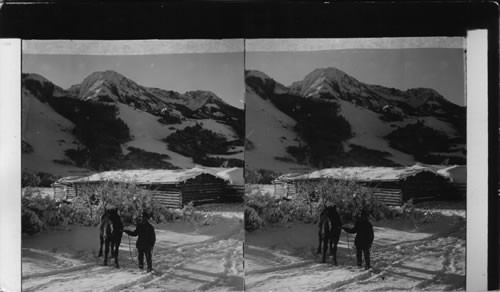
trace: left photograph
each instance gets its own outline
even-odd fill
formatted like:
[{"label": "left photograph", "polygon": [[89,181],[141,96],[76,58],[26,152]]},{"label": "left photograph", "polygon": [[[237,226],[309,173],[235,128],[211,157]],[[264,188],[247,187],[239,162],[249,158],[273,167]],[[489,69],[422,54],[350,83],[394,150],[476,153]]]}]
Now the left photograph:
[{"label": "left photograph", "polygon": [[243,40],[175,40],[99,41],[27,40],[22,42],[22,160],[22,291],[191,291],[195,290],[242,291],[244,284],[243,248],[244,134],[244,63]]}]

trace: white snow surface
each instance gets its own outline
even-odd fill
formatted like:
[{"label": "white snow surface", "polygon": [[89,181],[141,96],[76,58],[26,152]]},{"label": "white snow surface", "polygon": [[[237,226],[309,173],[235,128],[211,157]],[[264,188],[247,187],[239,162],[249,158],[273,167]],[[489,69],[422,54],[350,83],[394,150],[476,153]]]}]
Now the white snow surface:
[{"label": "white snow surface", "polygon": [[435,166],[431,167],[423,164],[416,164],[410,167],[354,167],[332,168],[324,169],[304,174],[288,174],[280,176],[277,180],[289,181],[324,178],[345,179],[353,179],[357,181],[397,181],[417,174],[423,172],[430,172],[434,174],[442,176],[446,178],[450,178],[449,171],[451,167],[445,166]]},{"label": "white snow surface", "polygon": [[23,91],[22,110],[22,140],[28,143],[32,146],[34,151],[31,153],[22,154],[22,166],[23,170],[31,172],[45,172],[57,175],[85,174],[86,170],[75,166],[59,164],[54,162],[54,160],[69,160],[65,155],[64,151],[71,148],[76,148],[78,143],[77,139],[71,133],[74,127],[73,123],[53,110],[48,104],[43,103],[34,97],[27,91]]},{"label": "white snow surface", "polygon": [[320,257],[315,254],[317,246],[317,228],[316,224],[291,223],[268,226],[264,229],[246,233],[245,242],[245,291],[386,291],[419,290],[435,291],[450,290],[465,290],[465,222],[462,218],[441,216],[431,223],[415,229],[410,223],[400,220],[374,222],[375,240],[371,250],[372,269],[366,271],[356,266],[355,251],[353,246],[354,236],[342,232],[337,251],[338,266],[334,266],[330,257],[325,264],[320,263]]},{"label": "white snow surface", "polygon": [[[166,125],[158,122],[159,117],[153,115],[143,111],[137,110],[130,106],[120,103],[115,104],[119,109],[119,113],[118,117],[123,120],[128,125],[132,139],[124,145],[123,149],[124,153],[128,153],[127,147],[132,146],[150,152],[169,155],[171,159],[165,160],[181,168],[193,168],[195,164],[190,157],[187,157],[168,149],[168,143],[161,140],[178,130],[200,123],[204,129],[207,129],[223,135],[229,139],[234,139],[238,137],[229,126],[210,119],[192,120],[188,120],[184,121],[180,124]],[[233,158],[243,159],[243,153],[239,153]]]},{"label": "white snow surface", "polygon": [[245,169],[236,167],[230,168],[220,168],[210,167],[196,166],[210,171],[211,171],[216,175],[226,180],[231,184],[236,185],[244,185],[244,170]]},{"label": "white snow surface", "polygon": [[253,144],[254,148],[245,150],[245,164],[250,168],[256,169],[260,168],[264,169],[284,171],[291,171],[304,168],[304,166],[296,163],[277,160],[274,157],[282,157],[289,156],[286,151],[286,146],[296,146],[305,144],[297,135],[293,129],[296,123],[295,120],[279,110],[269,101],[263,99],[250,89],[247,89],[245,100],[246,104],[245,110],[246,116],[246,138]]},{"label": "white snow surface", "polygon": [[73,183],[80,182],[112,181],[129,182],[134,182],[139,184],[164,183],[181,183],[198,176],[202,174],[207,174],[214,175],[209,171],[195,167],[190,169],[180,170],[152,169],[125,170],[107,171],[98,173],[85,177],[72,180]]},{"label": "white snow surface", "polygon": [[243,214],[241,204],[232,207],[206,206],[202,212],[214,214],[224,214],[224,216],[213,216],[210,225],[203,225],[181,222],[154,225],[157,239],[153,252],[153,263],[154,275],[137,269],[137,252],[135,248],[136,238],[123,234],[119,255],[120,268],[114,268],[114,259],[109,259],[109,267],[102,266],[103,258],[96,257],[99,246],[98,227],[72,227],[68,230],[53,231],[31,236],[24,235],[22,243],[22,283],[23,291],[200,291],[242,291],[244,279],[243,260],[243,243],[244,233],[242,224]]},{"label": "white snow surface", "polygon": [[167,161],[181,168],[189,168],[194,167],[192,159],[167,149],[167,143],[161,140],[174,132],[178,129],[183,129],[187,124],[175,125],[165,125],[158,122],[159,117],[150,114],[142,111],[137,110],[125,104],[117,103],[116,105],[119,109],[118,117],[124,121],[128,125],[132,141],[127,142],[124,146],[124,148],[130,146],[145,150],[145,151],[168,155],[172,158]]},{"label": "white snow surface", "polygon": [[[371,149],[387,152],[391,155],[386,158],[403,165],[412,165],[416,162],[412,155],[407,154],[392,148],[389,146],[389,142],[384,137],[396,129],[390,126],[392,124],[380,120],[380,115],[365,108],[356,106],[344,100],[338,100],[338,102],[341,107],[341,114],[349,123],[354,134],[354,137],[348,140],[345,144],[356,144]],[[410,122],[400,122],[398,123],[391,123],[400,126],[402,126]]]},{"label": "white snow surface", "polygon": [[89,182],[104,181],[134,182],[139,184],[164,183],[180,183],[196,177],[202,174],[209,174],[223,179],[232,184],[236,184],[243,185],[243,168],[212,168],[200,166],[197,166],[190,169],[169,170],[163,169],[147,169],[125,170],[107,171],[93,174],[89,176],[81,177],[66,177],[57,181],[63,183]]},{"label": "white snow surface", "polygon": [[462,165],[454,165],[438,170],[438,173],[446,177],[449,177],[451,181],[455,183],[459,183],[463,184],[467,183],[467,170],[466,166]]},{"label": "white snow surface", "polygon": [[[193,125],[197,122],[201,124],[204,129],[207,129],[220,134],[224,136],[229,140],[238,138],[237,136],[230,126],[223,124],[211,119],[200,119],[202,120],[198,120],[192,121]],[[239,158],[243,160],[243,157]]]}]

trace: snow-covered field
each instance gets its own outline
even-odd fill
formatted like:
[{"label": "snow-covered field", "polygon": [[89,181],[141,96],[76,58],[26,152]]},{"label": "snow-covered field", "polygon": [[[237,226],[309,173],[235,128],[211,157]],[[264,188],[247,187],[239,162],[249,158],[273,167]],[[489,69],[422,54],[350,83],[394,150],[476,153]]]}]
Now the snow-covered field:
[{"label": "snow-covered field", "polygon": [[139,270],[136,265],[137,261],[135,245],[135,239],[124,234],[120,248],[119,260],[121,267],[117,269],[113,267],[114,259],[107,268],[102,265],[102,258],[97,258],[99,240],[97,227],[72,227],[68,230],[56,230],[32,236],[22,236],[22,283],[23,291],[190,291],[197,290],[220,291],[243,291],[244,276],[243,263],[243,243],[244,237],[242,205],[233,205],[214,205],[202,206],[201,211],[209,215],[208,224],[199,223],[180,222],[155,225],[157,240],[153,253],[153,268],[157,273],[151,274]]},{"label": "snow-covered field", "polygon": [[372,269],[368,271],[357,268],[353,246],[354,237],[343,232],[339,243],[338,254],[338,266],[332,265],[330,260],[325,264],[321,264],[318,257],[314,254],[317,246],[317,230],[315,224],[293,223],[271,226],[265,229],[246,233],[245,240],[245,291],[385,291],[418,290],[436,291],[465,289],[465,218],[461,216],[436,215],[430,222],[416,226],[409,222],[398,220],[374,222],[375,241],[372,247]]}]

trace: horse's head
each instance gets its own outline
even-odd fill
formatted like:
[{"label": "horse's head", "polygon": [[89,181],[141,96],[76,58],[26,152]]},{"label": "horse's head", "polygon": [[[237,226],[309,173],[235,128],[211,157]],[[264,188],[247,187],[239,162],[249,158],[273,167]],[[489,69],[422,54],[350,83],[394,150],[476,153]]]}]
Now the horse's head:
[{"label": "horse's head", "polygon": [[121,220],[119,215],[118,213],[118,209],[116,208],[110,208],[105,210],[103,216],[101,217],[107,217],[113,221]]},{"label": "horse's head", "polygon": [[337,213],[337,209],[336,205],[330,205],[326,207],[326,211],[331,215],[331,214],[335,214]]},{"label": "horse's head", "polygon": [[326,212],[327,210],[327,215],[330,220],[333,221],[340,221],[340,217],[338,212],[337,209],[336,205],[330,205],[332,206],[328,206]]}]

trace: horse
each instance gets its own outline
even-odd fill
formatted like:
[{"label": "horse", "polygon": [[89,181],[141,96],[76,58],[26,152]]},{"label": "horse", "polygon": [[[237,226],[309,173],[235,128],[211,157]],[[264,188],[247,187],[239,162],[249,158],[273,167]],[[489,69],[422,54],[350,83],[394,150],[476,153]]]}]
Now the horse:
[{"label": "horse", "polygon": [[[326,263],[326,253],[329,246],[330,249],[330,255],[333,255],[333,262],[336,266],[338,264],[336,255],[337,251],[337,247],[340,237],[342,224],[341,219],[337,211],[336,206],[327,206],[321,212],[318,224],[319,245],[317,250],[317,254],[319,254],[323,251],[322,259],[322,263]],[[323,243],[323,250],[320,249]]]},{"label": "horse", "polygon": [[103,265],[107,267],[108,253],[111,247],[111,258],[115,258],[115,267],[119,269],[118,258],[118,253],[121,242],[123,230],[123,224],[119,215],[117,209],[107,209],[101,217],[99,228],[100,234],[100,247],[98,257],[103,256],[103,243],[105,246],[104,261]]}]

